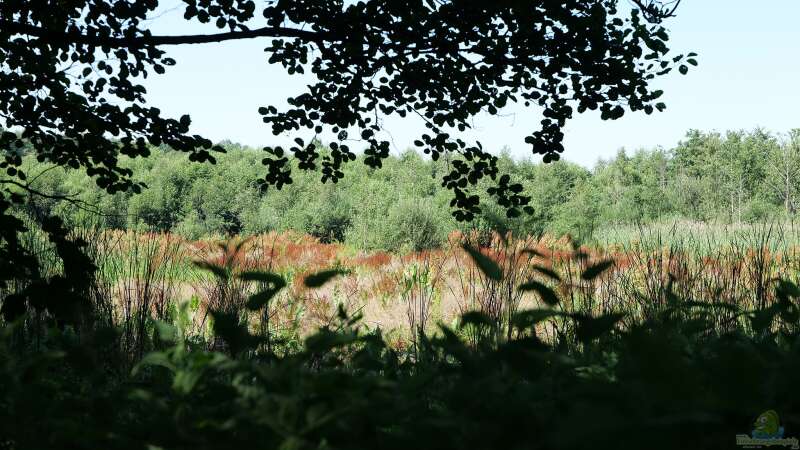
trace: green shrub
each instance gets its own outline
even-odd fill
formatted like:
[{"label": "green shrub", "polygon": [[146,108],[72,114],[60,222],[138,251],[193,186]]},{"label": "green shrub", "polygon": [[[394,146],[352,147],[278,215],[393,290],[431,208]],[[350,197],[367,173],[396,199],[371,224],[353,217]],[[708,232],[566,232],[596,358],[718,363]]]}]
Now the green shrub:
[{"label": "green shrub", "polygon": [[449,216],[447,211],[441,207],[436,205],[432,199],[426,198],[421,199],[407,197],[403,197],[385,209],[380,207],[366,208],[357,214],[357,219],[347,236],[347,242],[359,248],[393,251],[417,251],[438,247],[444,243],[449,232],[455,227],[455,223]]},{"label": "green shrub", "polygon": [[450,229],[445,227],[449,219],[430,199],[419,199],[403,198],[390,208],[385,226],[389,233],[389,240],[386,244],[386,248],[390,250],[411,251],[419,251],[438,247],[444,243]]},{"label": "green shrub", "polygon": [[327,189],[309,204],[298,206],[306,210],[305,223],[302,230],[326,243],[344,241],[347,232],[352,222],[352,212],[351,199],[345,194],[335,189]]},{"label": "green shrub", "polygon": [[189,240],[198,240],[206,236],[212,232],[206,225],[206,223],[201,219],[196,211],[191,211],[176,225],[173,231],[183,237]]},{"label": "green shrub", "polygon": [[243,228],[244,234],[250,235],[264,233],[275,230],[279,228],[279,213],[276,208],[262,199],[259,203],[257,209],[250,209],[243,211],[242,216]]},{"label": "green shrub", "polygon": [[779,208],[762,199],[757,198],[748,202],[742,214],[742,221],[749,223],[754,223],[761,222],[772,219],[778,216],[782,215],[783,211]]}]

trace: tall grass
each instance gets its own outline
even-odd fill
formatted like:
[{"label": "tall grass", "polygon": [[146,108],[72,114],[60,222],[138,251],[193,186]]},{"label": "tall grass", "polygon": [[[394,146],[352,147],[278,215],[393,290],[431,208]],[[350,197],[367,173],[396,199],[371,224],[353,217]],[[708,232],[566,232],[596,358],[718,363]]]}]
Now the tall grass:
[{"label": "tall grass", "polygon": [[[254,333],[263,337],[270,352],[276,342],[298,341],[301,336],[335,321],[339,307],[365,314],[365,323],[387,330],[398,329],[415,352],[418,336],[436,331],[437,321],[448,322],[470,311],[478,311],[493,322],[494,340],[510,340],[514,331],[511,320],[520,310],[549,306],[554,300],[518,288],[521,284],[536,282],[557,299],[556,309],[566,314],[626,314],[626,327],[655,318],[678,302],[716,304],[713,317],[716,328],[731,330],[744,325],[740,311],[768,308],[775,303],[775,279],[797,281],[800,277],[800,234],[792,224],[776,223],[727,228],[673,225],[623,229],[615,236],[580,245],[568,238],[453,233],[443,249],[403,255],[359,252],[296,233],[271,233],[223,244],[207,241],[185,241],[172,234],[109,231],[90,226],[75,227],[73,237],[87,241],[86,250],[98,269],[87,294],[100,323],[120,330],[119,347],[135,357],[153,347],[153,320],[172,321],[177,304],[192,300],[193,310],[190,333],[213,342],[207,311],[213,310],[231,314],[250,324]],[[228,268],[231,274],[257,270],[280,273],[290,284],[257,314],[244,308],[250,295],[266,287],[231,276],[224,278],[210,276],[192,264],[193,260]],[[45,237],[32,226],[24,241],[40,257],[45,274],[58,274],[62,269]],[[539,322],[537,332],[545,339],[566,341],[575,337],[574,321],[554,319]],[[351,269],[322,289],[304,289],[304,275],[333,267]],[[503,278],[489,277],[461,247],[468,243],[500,268]],[[587,280],[585,270],[602,261],[610,261],[608,269]],[[473,343],[486,337],[474,335]]]},{"label": "tall grass", "polygon": [[433,303],[443,283],[448,255],[442,252],[423,251],[410,254],[402,260],[402,269],[394,273],[395,283],[399,290],[399,294],[402,301],[406,306],[407,329],[409,333],[414,354],[418,355],[418,341],[426,332],[432,312]]},{"label": "tall grass", "polygon": [[[459,309],[462,315],[470,311],[478,311],[494,322],[494,330],[499,333],[496,337],[510,339],[512,330],[511,319],[519,310],[524,293],[517,287],[534,277],[537,268],[533,261],[535,254],[532,250],[540,245],[540,239],[532,237],[517,238],[510,233],[503,235],[494,233],[487,239],[484,234],[475,232],[470,234],[451,236],[450,246],[453,250],[453,263],[456,268],[454,282],[450,283],[450,288],[456,298],[460,298]],[[496,263],[503,275],[500,279],[493,278],[474,263],[470,257],[462,251],[454,250],[465,244],[480,249],[482,254]],[[474,343],[485,337],[474,335],[470,337]]]},{"label": "tall grass", "polygon": [[119,246],[113,250],[126,257],[110,257],[111,266],[106,273],[116,284],[110,300],[116,303],[116,324],[121,330],[121,346],[130,354],[141,357],[148,348],[153,320],[170,320],[177,300],[179,275],[186,258],[185,250],[179,238],[168,234],[126,232],[116,241]]}]

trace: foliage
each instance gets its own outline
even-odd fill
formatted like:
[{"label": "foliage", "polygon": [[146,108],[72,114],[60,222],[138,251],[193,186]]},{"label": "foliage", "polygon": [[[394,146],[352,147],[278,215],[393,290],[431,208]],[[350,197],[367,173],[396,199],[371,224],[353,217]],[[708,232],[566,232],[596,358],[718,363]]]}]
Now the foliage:
[{"label": "foliage", "polygon": [[[687,73],[687,64],[696,64],[695,55],[668,57],[667,31],[659,22],[666,17],[656,4],[633,9],[629,16],[618,11],[616,1],[555,3],[540,5],[513,2],[490,6],[459,2],[417,2],[398,4],[377,1],[343,5],[339,2],[314,2],[291,8],[278,3],[263,12],[273,28],[290,16],[293,23],[313,27],[293,41],[276,41],[266,50],[272,53],[271,62],[279,62],[291,73],[309,70],[318,78],[307,93],[289,99],[290,108],[283,112],[271,105],[258,110],[275,133],[311,129],[315,137],[326,131],[337,136],[329,145],[331,153],[320,155],[317,146],[298,137],[290,150],[302,170],[321,168],[323,182],[344,178],[343,166],[357,158],[344,141],[355,131],[367,145],[365,163],[377,169],[389,155],[390,142],[380,124],[383,115],[420,116],[431,134],[423,134],[416,144],[435,159],[455,152],[463,156],[442,179],[442,185],[453,192],[456,220],[470,220],[478,210],[478,198],[466,188],[487,175],[493,182],[486,192],[505,208],[509,217],[518,216],[528,203],[518,184],[509,184],[509,177],[497,174],[497,158],[484,151],[480,143],[471,145],[449,134],[450,127],[463,131],[471,126],[468,120],[482,110],[494,115],[508,103],[538,104],[543,110],[542,126],[525,139],[535,153],[544,154],[544,161],[557,160],[562,149],[562,129],[574,111],[600,110],[602,119],[618,119],[627,110],[651,112],[666,108],[658,99],[663,92],[649,89],[649,81],[678,67],[681,73]],[[292,182],[292,168],[283,148],[270,148],[264,185],[281,186]],[[354,40],[365,45],[349,45]]]}]

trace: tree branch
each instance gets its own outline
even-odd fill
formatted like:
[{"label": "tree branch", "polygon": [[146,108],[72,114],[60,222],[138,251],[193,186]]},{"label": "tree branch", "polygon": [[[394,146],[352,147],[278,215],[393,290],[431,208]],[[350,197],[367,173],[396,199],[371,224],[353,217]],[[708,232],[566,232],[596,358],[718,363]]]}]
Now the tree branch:
[{"label": "tree branch", "polygon": [[682,0],[670,0],[666,1],[652,0],[632,0],[633,3],[641,9],[647,19],[652,22],[659,22],[670,17],[674,17],[677,10]]},{"label": "tree branch", "polygon": [[78,208],[88,212],[100,215],[105,215],[98,210],[97,206],[79,199],[74,198],[73,196],[69,196],[54,194],[48,194],[34,189],[28,185],[12,180],[5,179],[0,181],[0,184],[6,184],[16,186],[31,195],[53,200],[65,201],[77,207]]},{"label": "tree branch", "polygon": [[213,34],[193,35],[161,36],[146,35],[129,37],[103,36],[52,30],[28,24],[22,24],[17,22],[0,20],[0,29],[11,34],[20,34],[60,43],[66,42],[70,43],[119,48],[137,48],[151,46],[193,44],[216,43],[232,40],[249,39],[261,37],[290,38],[298,38],[316,42],[326,39],[333,40],[334,36],[329,33],[316,32],[283,27],[266,27],[250,30],[244,30]]}]

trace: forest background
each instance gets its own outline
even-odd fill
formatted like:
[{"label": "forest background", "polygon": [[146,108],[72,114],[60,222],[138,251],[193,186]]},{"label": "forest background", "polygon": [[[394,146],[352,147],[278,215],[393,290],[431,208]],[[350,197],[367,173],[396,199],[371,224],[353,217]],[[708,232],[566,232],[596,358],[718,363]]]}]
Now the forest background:
[{"label": "forest background", "polygon": [[73,224],[92,223],[107,228],[176,233],[190,240],[293,230],[315,236],[323,242],[339,242],[360,250],[415,251],[442,246],[452,230],[501,228],[513,231],[517,235],[566,235],[586,241],[614,239],[613,232],[634,225],[704,222],[720,226],[794,219],[800,190],[800,130],[778,133],[757,129],[750,131],[709,132],[692,130],[673,148],[640,149],[632,152],[621,149],[613,159],[599,161],[591,168],[567,161],[545,164],[512,158],[507,152],[501,152],[499,168],[525,187],[524,194],[530,196],[534,214],[508,220],[499,206],[487,200],[478,218],[470,223],[457,223],[449,212],[450,195],[437,180],[449,169],[447,158],[435,162],[411,150],[390,157],[382,169],[364,169],[360,163],[346,167],[346,177],[338,183],[319,183],[318,174],[297,171],[296,182],[281,189],[261,190],[255,181],[260,174],[261,151],[230,142],[221,142],[227,153],[219,157],[216,165],[188,162],[185,155],[165,147],[153,148],[151,157],[124,161],[149,188],[139,195],[124,191],[110,196],[82,171],[39,164],[32,156],[24,157],[36,189],[54,196],[67,196],[77,201],[65,202],[38,198],[28,206],[38,213],[57,214]]}]

